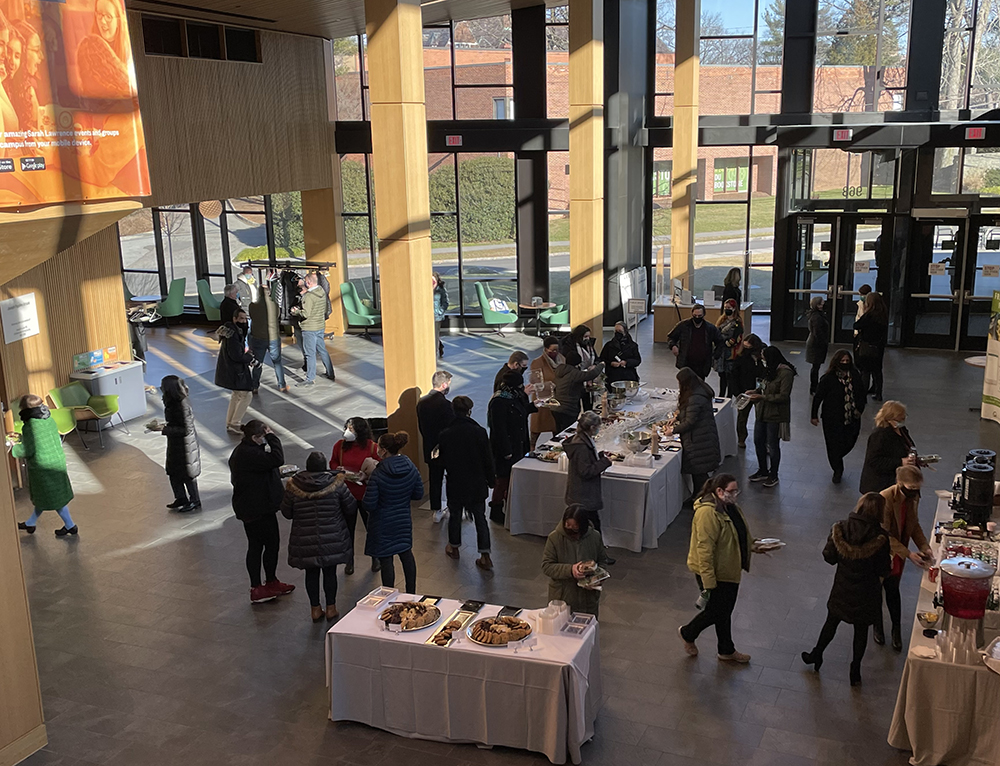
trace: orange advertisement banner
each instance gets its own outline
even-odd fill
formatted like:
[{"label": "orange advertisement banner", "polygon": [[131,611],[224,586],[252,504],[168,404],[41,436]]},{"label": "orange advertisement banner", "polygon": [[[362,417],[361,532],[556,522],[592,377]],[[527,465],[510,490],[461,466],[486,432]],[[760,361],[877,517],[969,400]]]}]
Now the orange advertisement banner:
[{"label": "orange advertisement banner", "polygon": [[63,202],[148,196],[150,186],[131,50],[123,0],[0,0],[0,208]]}]

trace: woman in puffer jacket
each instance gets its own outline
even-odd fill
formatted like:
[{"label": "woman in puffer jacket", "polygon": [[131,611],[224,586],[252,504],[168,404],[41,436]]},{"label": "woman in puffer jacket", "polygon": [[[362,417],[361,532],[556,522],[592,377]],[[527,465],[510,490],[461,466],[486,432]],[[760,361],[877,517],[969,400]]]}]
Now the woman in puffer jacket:
[{"label": "woman in puffer jacket", "polygon": [[340,617],[335,605],[337,589],[337,565],[353,562],[353,541],[349,531],[347,519],[356,514],[356,502],[346,486],[344,473],[334,473],[328,470],[326,456],[320,452],[312,452],[307,459],[306,470],[298,473],[287,482],[281,506],[281,513],[292,522],[288,545],[288,562],[291,567],[305,570],[305,586],[310,600],[312,621],[319,622],[324,615],[319,596],[320,575],[322,572],[326,601],[325,617],[331,621]]},{"label": "woman in puffer jacket", "polygon": [[714,392],[692,369],[684,367],[676,374],[679,385],[678,412],[674,425],[666,430],[667,434],[679,434],[681,438],[682,454],[681,472],[692,476],[693,492],[696,496],[702,489],[709,477],[721,463],[721,450],[713,406]]}]

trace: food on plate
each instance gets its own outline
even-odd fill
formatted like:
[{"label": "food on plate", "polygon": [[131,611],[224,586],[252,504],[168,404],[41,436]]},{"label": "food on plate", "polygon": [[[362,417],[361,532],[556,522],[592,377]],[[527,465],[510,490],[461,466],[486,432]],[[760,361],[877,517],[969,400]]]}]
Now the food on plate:
[{"label": "food on plate", "polygon": [[937,623],[939,619],[939,615],[935,612],[925,612],[920,615],[928,625],[932,625]]},{"label": "food on plate", "polygon": [[452,639],[454,631],[461,629],[462,623],[456,620],[451,620],[443,626],[433,638],[433,642],[439,646],[446,646]]},{"label": "food on plate", "polygon": [[473,624],[469,631],[470,638],[477,643],[489,645],[502,646],[511,641],[521,641],[532,633],[531,626],[526,622],[516,617],[508,616],[498,616],[479,620]]},{"label": "food on plate", "polygon": [[554,463],[558,462],[559,456],[563,451],[560,449],[553,449],[551,450],[541,450],[535,453],[534,454],[537,459],[546,462]]},{"label": "food on plate", "polygon": [[592,574],[596,571],[597,565],[595,561],[588,561],[580,562],[579,567],[583,573],[588,575]]},{"label": "food on plate", "polygon": [[623,462],[625,459],[625,454],[618,452],[605,451],[604,453],[607,458],[613,462]]},{"label": "food on plate", "polygon": [[429,626],[438,620],[441,615],[440,610],[435,606],[429,604],[413,602],[394,603],[385,609],[378,617],[388,625],[400,625],[402,630],[414,630]]}]

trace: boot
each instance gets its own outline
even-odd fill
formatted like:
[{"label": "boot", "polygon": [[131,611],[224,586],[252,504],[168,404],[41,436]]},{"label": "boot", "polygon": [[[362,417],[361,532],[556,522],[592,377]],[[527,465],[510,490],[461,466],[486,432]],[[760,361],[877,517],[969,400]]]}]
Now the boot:
[{"label": "boot", "polygon": [[447,543],[445,552],[447,556],[453,559],[458,560],[460,557],[460,553],[458,548]]},{"label": "boot", "polygon": [[818,672],[823,662],[823,654],[815,649],[811,652],[802,652],[801,657],[804,663],[808,665],[813,665],[815,671]]},{"label": "boot", "polygon": [[850,666],[850,684],[852,687],[860,685],[862,681],[860,669],[860,663],[856,663],[852,662]]},{"label": "boot", "polygon": [[26,531],[29,535],[33,534],[36,530],[36,526],[32,525],[30,526],[23,522],[19,522],[17,526],[19,530]]},{"label": "boot", "polygon": [[353,560],[345,564],[345,575],[352,575],[354,572],[354,564]]},{"label": "boot", "polygon": [[901,652],[902,648],[901,629],[900,625],[896,624],[891,626],[891,637],[892,647],[895,652]]},{"label": "boot", "polygon": [[482,553],[479,559],[476,560],[476,566],[486,571],[492,571],[493,567],[493,564],[489,553]]},{"label": "boot", "polygon": [[883,646],[885,643],[885,637],[883,625],[879,622],[873,626],[873,636],[874,642],[878,645]]},{"label": "boot", "polygon": [[333,621],[338,619],[340,615],[335,605],[327,605],[325,612],[326,619],[329,621]]},{"label": "boot", "polygon": [[324,616],[324,609],[320,606],[311,606],[311,618],[314,623],[320,622]]},{"label": "boot", "polygon": [[371,557],[371,571],[374,573],[379,572],[381,568],[381,564],[379,558]]}]

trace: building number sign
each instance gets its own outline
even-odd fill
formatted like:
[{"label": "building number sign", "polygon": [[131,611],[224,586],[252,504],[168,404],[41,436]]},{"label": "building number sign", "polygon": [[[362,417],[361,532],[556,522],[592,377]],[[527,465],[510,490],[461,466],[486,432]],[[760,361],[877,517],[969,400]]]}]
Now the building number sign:
[{"label": "building number sign", "polygon": [[844,186],[842,189],[842,194],[844,198],[861,198],[867,196],[866,191],[864,186],[858,185],[860,186]]}]

